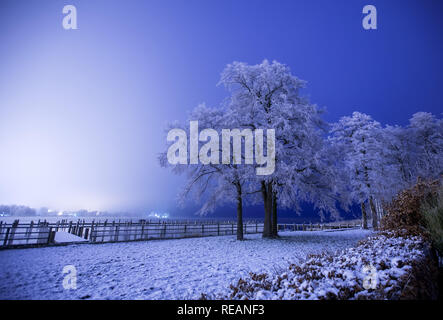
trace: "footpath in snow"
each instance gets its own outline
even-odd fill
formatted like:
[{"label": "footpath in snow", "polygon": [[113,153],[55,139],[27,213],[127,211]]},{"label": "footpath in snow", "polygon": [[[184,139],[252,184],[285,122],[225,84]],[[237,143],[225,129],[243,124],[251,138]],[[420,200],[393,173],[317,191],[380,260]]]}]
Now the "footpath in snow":
[{"label": "footpath in snow", "polygon": [[[282,239],[274,240],[263,240],[260,235],[247,235],[245,241],[237,241],[231,236],[121,243],[70,245],[72,246],[17,249],[0,251],[0,299],[198,299],[202,293],[217,294],[228,294],[229,285],[250,272],[271,272],[280,271],[291,263],[300,263],[310,254],[325,252],[330,253],[350,247],[371,233],[367,231],[355,230],[329,232],[321,231],[281,232]],[[77,289],[67,290],[63,288],[63,268],[68,265],[73,265],[77,271]]]}]

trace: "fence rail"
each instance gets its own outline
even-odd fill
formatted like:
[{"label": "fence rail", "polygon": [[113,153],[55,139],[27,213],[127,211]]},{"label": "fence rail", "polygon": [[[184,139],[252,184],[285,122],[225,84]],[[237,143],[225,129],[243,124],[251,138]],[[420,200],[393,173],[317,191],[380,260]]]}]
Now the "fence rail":
[{"label": "fence rail", "polygon": [[[88,243],[99,243],[133,241],[161,239],[175,239],[193,237],[232,235],[237,233],[237,225],[233,222],[202,222],[174,221],[162,222],[142,220],[134,221],[97,221],[87,222],[80,220],[76,222],[64,220],[53,223],[42,221],[19,224],[19,220],[16,220],[11,224],[0,222],[0,249],[6,248],[54,245],[58,243],[70,243],[82,241]],[[352,228],[359,227],[359,224],[341,224],[337,225],[323,224],[278,224],[278,231],[301,231]],[[251,221],[243,223],[243,230],[244,234],[262,233],[264,223]],[[66,240],[60,240],[56,238],[57,233],[74,235],[76,239]]]}]

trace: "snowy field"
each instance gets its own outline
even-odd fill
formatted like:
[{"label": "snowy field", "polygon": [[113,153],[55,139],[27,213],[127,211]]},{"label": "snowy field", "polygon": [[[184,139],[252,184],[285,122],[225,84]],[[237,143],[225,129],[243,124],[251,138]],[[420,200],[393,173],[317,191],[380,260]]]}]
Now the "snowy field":
[{"label": "snowy field", "polygon": [[[359,230],[342,231],[282,232],[280,240],[263,240],[260,235],[248,235],[247,240],[240,242],[231,236],[121,243],[73,245],[69,246],[5,250],[0,252],[0,299],[198,299],[202,293],[218,294],[227,292],[229,284],[251,272],[274,272],[286,267],[290,262],[295,263],[303,261],[306,256],[311,253],[332,252],[355,245],[359,240],[366,237],[371,232]],[[77,289],[65,290],[62,285],[64,276],[62,270],[67,265],[74,265],[77,270]]]}]

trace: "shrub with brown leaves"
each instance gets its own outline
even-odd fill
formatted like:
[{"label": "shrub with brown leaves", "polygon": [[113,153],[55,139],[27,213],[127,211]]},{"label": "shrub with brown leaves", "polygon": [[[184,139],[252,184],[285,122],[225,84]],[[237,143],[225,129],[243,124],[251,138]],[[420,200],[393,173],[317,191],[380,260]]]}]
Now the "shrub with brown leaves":
[{"label": "shrub with brown leaves", "polygon": [[397,232],[399,236],[407,234],[427,236],[426,230],[425,228],[426,224],[421,211],[422,204],[437,196],[438,191],[440,184],[440,180],[427,180],[419,179],[413,187],[403,190],[393,199],[391,203],[386,206],[387,215],[381,219],[381,230]]}]

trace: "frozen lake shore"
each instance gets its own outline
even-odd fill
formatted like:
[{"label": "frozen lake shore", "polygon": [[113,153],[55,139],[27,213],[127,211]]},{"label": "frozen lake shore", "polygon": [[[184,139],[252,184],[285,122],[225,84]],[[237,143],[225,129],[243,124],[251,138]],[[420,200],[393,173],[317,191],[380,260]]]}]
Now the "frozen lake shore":
[{"label": "frozen lake shore", "polygon": [[[320,231],[286,232],[279,233],[283,239],[273,240],[261,239],[260,235],[247,235],[246,240],[241,242],[235,240],[235,236],[229,236],[120,243],[71,245],[73,246],[5,250],[0,252],[0,299],[198,299],[202,293],[222,293],[228,290],[229,284],[250,272],[270,272],[286,267],[290,263],[296,263],[304,259],[307,255],[324,251],[331,252],[352,246],[371,233],[368,231],[354,230],[344,231]],[[73,265],[77,271],[77,289],[65,290],[62,284],[65,276],[62,272],[66,265]]]}]

